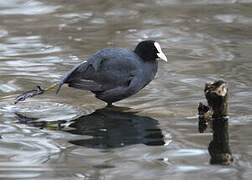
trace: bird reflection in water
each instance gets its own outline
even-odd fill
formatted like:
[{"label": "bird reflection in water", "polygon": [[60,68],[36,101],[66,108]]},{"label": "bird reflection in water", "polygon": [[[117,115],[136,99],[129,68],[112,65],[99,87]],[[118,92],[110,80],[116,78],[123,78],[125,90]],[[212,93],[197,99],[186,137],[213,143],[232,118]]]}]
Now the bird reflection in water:
[{"label": "bird reflection in water", "polygon": [[[135,112],[125,112],[125,108],[114,107],[108,107],[101,109],[99,109],[92,113],[87,115],[82,116],[72,121],[68,128],[64,128],[64,122],[57,122],[56,129],[78,135],[93,136],[90,138],[85,137],[82,139],[68,141],[71,143],[76,145],[83,146],[90,148],[106,149],[127,146],[135,144],[143,144],[153,146],[159,146],[165,144],[163,135],[161,130],[158,126],[158,121],[150,117],[137,115]],[[40,128],[45,128],[48,124],[53,122],[39,122],[33,118],[28,118],[20,114],[16,114],[18,119],[20,123],[23,123],[38,127],[42,125]]]}]

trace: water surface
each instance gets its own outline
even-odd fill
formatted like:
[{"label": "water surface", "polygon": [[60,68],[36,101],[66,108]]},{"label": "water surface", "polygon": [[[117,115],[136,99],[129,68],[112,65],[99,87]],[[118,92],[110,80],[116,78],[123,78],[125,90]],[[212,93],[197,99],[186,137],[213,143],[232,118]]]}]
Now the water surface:
[{"label": "water surface", "polygon": [[[252,42],[252,3],[248,0],[232,0],[204,1],[192,0],[126,1],[120,2],[112,0],[108,1],[96,0],[83,1],[43,0],[13,0],[0,2],[0,146],[0,178],[7,179],[164,179],[251,179],[252,147],[251,141],[252,109],[252,76],[251,72]],[[134,49],[138,41],[152,39],[159,41],[168,57],[168,63],[160,62],[157,76],[146,88],[132,97],[114,104],[122,108],[104,109],[105,103],[94,98],[92,93],[64,87],[57,97],[53,91],[17,105],[13,105],[14,97],[39,85],[46,87],[60,80],[63,74],[101,48],[117,46]],[[230,93],[229,125],[230,143],[234,159],[232,166],[210,165],[207,148],[212,136],[210,132],[202,134],[198,133],[197,106],[200,101],[204,101],[203,90],[205,82],[223,78],[229,83]]]}]

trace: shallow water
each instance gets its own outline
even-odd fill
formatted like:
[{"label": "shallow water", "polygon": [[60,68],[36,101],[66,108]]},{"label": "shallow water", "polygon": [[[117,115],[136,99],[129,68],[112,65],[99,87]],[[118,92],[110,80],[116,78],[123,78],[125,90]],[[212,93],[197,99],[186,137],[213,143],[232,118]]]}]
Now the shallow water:
[{"label": "shallow water", "polygon": [[[0,179],[164,179],[250,179],[252,166],[252,150],[250,125],[252,125],[252,76],[251,72],[252,42],[252,3],[248,0],[206,0],[202,1],[194,0],[125,1],[125,2],[95,0],[83,1],[43,0],[13,0],[0,2],[0,146]],[[111,109],[103,109],[105,105],[102,101],[95,99],[91,93],[64,87],[57,97],[53,91],[18,104],[13,103],[16,96],[39,85],[46,87],[58,81],[63,74],[101,48],[117,46],[133,49],[138,42],[145,39],[153,39],[159,41],[168,57],[168,63],[159,62],[158,76],[144,89],[134,96],[115,104],[119,108]],[[211,133],[198,133],[197,106],[200,101],[204,101],[203,89],[205,82],[224,78],[229,84],[230,93],[229,126],[230,144],[234,160],[231,166],[210,165],[207,147],[212,137]]]}]

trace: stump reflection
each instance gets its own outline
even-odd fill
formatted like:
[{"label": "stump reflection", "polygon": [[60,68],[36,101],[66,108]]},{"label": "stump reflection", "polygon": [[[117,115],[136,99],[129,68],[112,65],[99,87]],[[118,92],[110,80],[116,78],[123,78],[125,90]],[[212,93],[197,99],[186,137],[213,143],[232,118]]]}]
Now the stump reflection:
[{"label": "stump reflection", "polygon": [[214,119],[213,122],[213,139],[210,143],[208,149],[209,153],[211,157],[210,162],[211,164],[215,164],[230,165],[233,160],[230,148],[229,141],[228,122],[228,118],[220,118],[218,119]]}]

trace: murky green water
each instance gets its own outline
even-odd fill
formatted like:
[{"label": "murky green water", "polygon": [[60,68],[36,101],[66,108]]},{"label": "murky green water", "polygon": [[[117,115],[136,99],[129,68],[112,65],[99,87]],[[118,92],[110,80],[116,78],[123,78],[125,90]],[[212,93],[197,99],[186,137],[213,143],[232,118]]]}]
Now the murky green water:
[{"label": "murky green water", "polygon": [[[81,0],[70,1],[58,0],[9,0],[11,1],[0,1],[0,179],[118,179],[122,180],[137,179],[250,179],[252,174],[252,145],[251,141],[252,109],[252,61],[252,2],[248,0],[206,0],[202,1],[196,0],[123,1]],[[133,49],[138,42],[145,39],[153,39],[159,41],[168,57],[168,63],[159,62],[159,70],[156,79],[138,94],[115,104],[126,108],[103,109],[105,105],[102,101],[95,99],[91,93],[64,87],[57,97],[53,91],[17,105],[13,105],[14,97],[39,85],[46,87],[58,81],[63,74],[101,48],[115,46]],[[211,133],[198,134],[197,109],[198,103],[204,100],[203,91],[205,82],[214,80],[224,78],[230,85],[230,117],[229,124],[230,144],[234,159],[232,166],[210,165],[207,148],[212,135]]]}]

